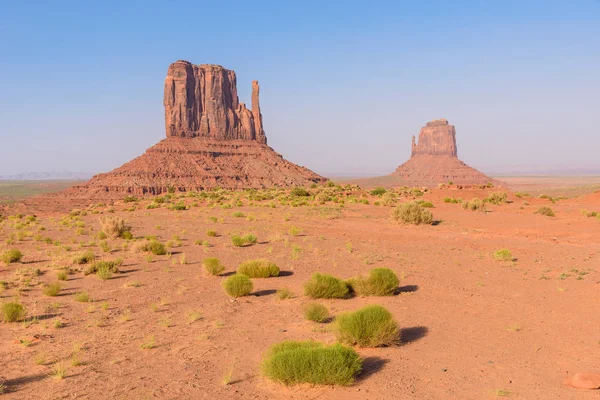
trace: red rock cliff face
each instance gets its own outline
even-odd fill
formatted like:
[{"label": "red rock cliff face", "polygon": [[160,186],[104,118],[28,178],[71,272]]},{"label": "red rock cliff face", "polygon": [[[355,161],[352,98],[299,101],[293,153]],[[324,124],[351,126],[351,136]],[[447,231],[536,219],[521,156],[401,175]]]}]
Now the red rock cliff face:
[{"label": "red rock cliff face", "polygon": [[164,89],[164,98],[166,133],[167,137],[201,137],[219,140],[251,140],[261,143],[266,143],[266,138],[262,125],[262,117],[260,113],[259,96],[259,88],[257,80],[252,83],[252,110],[247,109],[244,103],[240,103],[238,98],[236,77],[235,72],[216,65],[195,65],[185,61],[177,61],[169,66]]},{"label": "red rock cliff face", "polygon": [[446,119],[439,119],[427,123],[425,127],[420,130],[418,144],[415,143],[415,137],[412,138],[412,148],[411,157],[419,155],[439,155],[444,156],[457,157],[456,134],[455,127],[449,124]]}]

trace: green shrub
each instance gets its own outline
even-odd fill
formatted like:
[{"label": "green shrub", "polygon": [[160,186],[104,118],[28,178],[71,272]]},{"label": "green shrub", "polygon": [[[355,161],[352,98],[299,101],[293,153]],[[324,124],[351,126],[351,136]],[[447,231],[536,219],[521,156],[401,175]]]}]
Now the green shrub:
[{"label": "green shrub", "polygon": [[88,302],[90,301],[90,297],[88,293],[86,292],[77,292],[74,297],[75,301],[80,302]]},{"label": "green shrub", "polygon": [[65,271],[59,271],[57,274],[57,279],[60,281],[66,281],[68,277],[68,273]]},{"label": "green shrub", "polygon": [[251,234],[247,234],[247,235],[241,237],[236,235],[231,237],[232,243],[235,247],[242,247],[249,244],[253,244],[256,243],[257,239],[256,235]]},{"label": "green shrub", "polygon": [[392,270],[385,268],[375,268],[369,272],[368,277],[359,277],[348,280],[348,283],[356,294],[363,296],[386,296],[393,295],[397,288],[400,282],[396,274]]},{"label": "green shrub", "polygon": [[165,245],[156,240],[150,240],[143,245],[142,250],[146,252],[149,252],[155,255],[165,255],[167,252]]},{"label": "green shrub", "polygon": [[243,212],[237,211],[232,214],[233,217],[237,218],[241,218],[245,217],[245,214]]},{"label": "green shrub", "polygon": [[308,303],[304,308],[304,316],[306,320],[308,320],[321,323],[327,321],[329,317],[329,312],[327,308],[323,305],[318,303]]},{"label": "green shrub", "polygon": [[507,199],[507,193],[505,192],[492,192],[488,197],[484,199],[484,202],[497,205],[506,203]]},{"label": "green shrub", "polygon": [[26,311],[25,307],[21,304],[13,301],[14,302],[9,302],[2,305],[2,317],[5,322],[16,322],[23,319],[26,315]]},{"label": "green shrub", "polygon": [[293,297],[293,295],[291,291],[287,288],[283,288],[279,290],[278,289],[277,294],[278,298],[281,300],[289,299]]},{"label": "green shrub", "polygon": [[2,261],[6,264],[20,262],[23,256],[22,252],[18,250],[14,249],[7,251],[3,253],[2,257]]},{"label": "green shrub", "polygon": [[467,210],[476,211],[485,211],[485,203],[481,200],[477,198],[475,198],[471,200],[463,203],[463,208]]},{"label": "green shrub", "polygon": [[242,240],[243,238],[245,244],[255,244],[257,241],[257,236],[256,236],[252,234],[248,234],[242,237]]},{"label": "green shrub", "polygon": [[385,188],[381,187],[377,187],[373,189],[370,192],[371,195],[378,196],[385,194],[387,191]]},{"label": "green shrub", "polygon": [[251,293],[253,289],[253,284],[249,277],[245,275],[239,274],[234,274],[226,279],[223,283],[224,288],[227,293],[231,296],[235,298],[245,296]]},{"label": "green shrub", "polygon": [[423,224],[431,224],[433,221],[433,216],[431,212],[425,209],[420,205],[414,202],[409,203],[401,204],[394,208],[392,212],[392,217],[395,221],[400,222],[407,224],[412,224],[416,225]]},{"label": "green shrub", "polygon": [[53,297],[58,295],[60,292],[62,288],[59,282],[55,282],[57,283],[48,284],[44,286],[42,290],[44,295]]},{"label": "green shrub", "polygon": [[508,249],[502,249],[495,251],[493,254],[493,258],[498,261],[512,261],[513,259],[512,252]]},{"label": "green shrub", "polygon": [[107,216],[100,219],[102,230],[105,234],[113,238],[132,238],[131,227],[127,225],[124,219],[120,217],[114,216]]},{"label": "green shrub", "polygon": [[119,266],[123,264],[121,259],[110,261],[99,261],[92,264],[84,271],[85,276],[86,275],[97,273],[95,274],[101,273],[98,275],[106,275],[109,273],[115,273],[119,272]]},{"label": "green shrub", "polygon": [[97,234],[97,238],[100,240],[108,239],[107,238],[108,236],[102,231],[101,231]]},{"label": "green shrub", "polygon": [[303,197],[310,196],[310,193],[304,188],[300,187],[296,187],[292,189],[290,193],[292,196]]},{"label": "green shrub", "polygon": [[349,297],[350,291],[349,285],[346,282],[331,275],[318,273],[314,273],[309,281],[305,283],[304,288],[305,295],[314,298],[345,298]]},{"label": "green shrub", "polygon": [[276,264],[264,259],[259,259],[255,260],[252,260],[241,263],[237,270],[237,273],[245,275],[251,278],[262,278],[275,277],[279,275],[280,271],[279,267]]},{"label": "green shrub", "polygon": [[539,214],[547,216],[554,217],[555,215],[554,211],[549,207],[545,206],[543,206],[536,211],[535,214]]},{"label": "green shrub", "polygon": [[95,259],[95,254],[91,251],[87,251],[77,256],[73,259],[73,263],[81,265],[83,264],[87,264],[93,262]]},{"label": "green shrub", "polygon": [[305,383],[324,385],[337,385],[346,386],[353,384],[355,376],[362,370],[362,362],[355,350],[338,344],[327,346],[321,343],[310,341],[303,342],[287,341],[275,345],[271,347],[261,365],[261,369],[264,376],[274,381],[289,385]]},{"label": "green shrub", "polygon": [[207,236],[211,237],[215,237],[217,236],[217,232],[213,230],[209,230],[206,232]]},{"label": "green shrub", "polygon": [[225,269],[225,267],[223,266],[218,258],[211,257],[209,258],[205,258],[202,263],[206,271],[209,275],[213,275],[215,276],[221,274]]},{"label": "green shrub", "polygon": [[420,206],[424,208],[432,208],[434,207],[433,203],[427,201],[423,201],[425,202],[420,203]]},{"label": "green shrub", "polygon": [[337,317],[334,329],[337,337],[340,342],[354,346],[365,347],[376,347],[396,344],[399,340],[399,327],[389,311],[379,305],[370,305],[356,311],[342,314]]}]

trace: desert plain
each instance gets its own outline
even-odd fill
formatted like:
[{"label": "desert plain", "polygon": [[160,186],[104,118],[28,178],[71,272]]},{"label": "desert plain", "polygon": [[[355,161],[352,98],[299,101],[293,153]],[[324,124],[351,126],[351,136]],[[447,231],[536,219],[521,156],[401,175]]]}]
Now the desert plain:
[{"label": "desert plain", "polygon": [[[442,185],[432,189],[400,187],[373,190],[348,183],[327,182],[300,189],[226,190],[222,189],[144,197],[127,196],[122,199],[91,203],[44,198],[4,207],[0,227],[0,255],[13,248],[23,253],[20,261],[0,265],[0,303],[18,301],[27,311],[20,321],[0,324],[1,396],[8,399],[198,399],[202,398],[259,399],[325,399],[444,398],[477,399],[503,397],[522,399],[598,399],[598,391],[577,390],[563,384],[571,374],[600,371],[600,217],[600,194],[589,180],[570,198],[513,191],[508,187]],[[329,344],[337,342],[333,326],[336,315],[377,303],[389,310],[401,329],[395,345],[356,349],[364,365],[351,386],[283,385],[262,377],[261,363],[271,345],[288,340],[313,340]],[[393,270],[401,281],[391,296],[312,300],[304,295],[304,285],[316,271],[345,279],[362,275],[379,266]],[[254,279],[250,295],[232,299],[221,284],[244,261],[267,258],[282,270],[277,277]],[[433,224],[404,224],[391,217],[395,208],[409,202],[418,202],[433,214]],[[85,273],[90,264],[77,264],[86,252],[97,260],[118,261],[118,272],[102,276]],[[105,218],[122,219],[131,229],[127,238],[114,238],[101,234]],[[304,320],[303,307],[315,300],[326,307],[332,317],[321,323]],[[226,269],[218,276],[208,275],[202,261],[215,256]],[[140,244],[152,240],[165,244],[167,255],[157,255],[141,250]],[[501,201],[485,203],[484,209],[472,210],[463,206],[472,200],[497,197]],[[548,192],[568,187],[569,178],[556,179],[542,187]],[[254,234],[255,241],[236,248],[231,237]],[[543,207],[552,209],[554,217],[535,213]],[[536,185],[535,177],[518,181]]]}]

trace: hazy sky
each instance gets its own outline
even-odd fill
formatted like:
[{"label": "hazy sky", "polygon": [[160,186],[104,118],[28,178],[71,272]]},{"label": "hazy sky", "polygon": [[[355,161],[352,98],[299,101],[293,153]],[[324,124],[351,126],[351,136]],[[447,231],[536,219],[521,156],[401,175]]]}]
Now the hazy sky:
[{"label": "hazy sky", "polygon": [[261,105],[268,144],[291,161],[328,175],[386,174],[409,157],[411,138],[429,120],[445,117],[456,127],[459,157],[472,166],[491,172],[513,167],[548,169],[571,166],[600,168],[600,0],[553,1],[445,1],[179,1],[2,1],[0,18],[0,175],[44,171],[105,172],[122,165],[164,137],[163,84],[168,65],[177,59],[222,65],[237,72],[240,101],[250,103],[251,80],[258,79],[261,85]]}]

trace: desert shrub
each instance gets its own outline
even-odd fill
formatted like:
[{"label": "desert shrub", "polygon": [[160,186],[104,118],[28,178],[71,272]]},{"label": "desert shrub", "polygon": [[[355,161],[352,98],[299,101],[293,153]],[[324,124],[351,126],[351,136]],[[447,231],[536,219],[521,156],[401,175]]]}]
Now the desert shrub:
[{"label": "desert shrub", "polygon": [[73,263],[76,264],[82,265],[83,264],[88,264],[94,261],[95,259],[95,254],[91,251],[87,251],[77,256],[73,259]]},{"label": "desert shrub", "polygon": [[245,275],[251,278],[265,278],[278,276],[280,272],[279,268],[276,264],[264,259],[258,259],[256,260],[252,260],[241,263],[237,270],[237,273]]},{"label": "desert shrub", "polygon": [[421,203],[418,204],[422,207],[425,208],[433,208],[434,206],[432,202],[425,201]]},{"label": "desert shrub", "polygon": [[308,303],[304,308],[304,316],[306,320],[308,320],[321,323],[326,321],[329,317],[329,312],[327,308],[323,305],[318,303]]},{"label": "desert shrub", "polygon": [[291,291],[287,288],[283,288],[279,290],[278,289],[277,294],[278,298],[281,300],[289,299],[293,297],[293,295]]},{"label": "desert shrub", "polygon": [[241,218],[245,217],[245,214],[243,212],[239,211],[232,213],[233,218],[234,217],[237,218]]},{"label": "desert shrub", "polygon": [[512,261],[513,259],[512,252],[508,249],[502,249],[495,251],[493,254],[493,258],[498,261]]},{"label": "desert shrub", "polygon": [[488,197],[484,199],[484,202],[497,205],[506,203],[507,199],[507,193],[505,192],[492,192]]},{"label": "desert shrub", "polygon": [[215,237],[217,236],[217,232],[213,230],[207,230],[206,235],[207,233],[207,236],[211,237]]},{"label": "desert shrub", "polygon": [[53,297],[58,295],[60,292],[62,288],[59,282],[54,283],[45,285],[42,289],[44,295]]},{"label": "desert shrub", "polygon": [[311,194],[304,188],[300,187],[296,187],[292,189],[290,193],[292,196],[303,197],[309,196]]},{"label": "desert shrub", "polygon": [[271,347],[261,365],[261,369],[264,376],[274,381],[289,385],[304,383],[327,385],[338,385],[345,386],[353,384],[355,376],[362,370],[362,362],[355,350],[339,344],[329,346],[313,341],[298,342],[292,341],[285,341]]},{"label": "desert shrub", "polygon": [[74,297],[75,301],[80,302],[88,302],[91,300],[89,294],[86,292],[77,292]]},{"label": "desert shrub", "polygon": [[209,258],[205,258],[202,263],[206,271],[209,275],[218,275],[222,273],[225,269],[225,267],[223,266],[218,258],[211,257]]},{"label": "desert shrub", "polygon": [[359,277],[348,280],[348,283],[356,294],[363,296],[386,296],[393,295],[398,286],[399,282],[400,282],[396,274],[391,270],[387,268],[375,268],[369,272],[368,277]]},{"label": "desert shrub", "polygon": [[396,344],[399,340],[399,327],[389,311],[379,305],[370,305],[356,311],[342,314],[336,318],[335,331],[337,337],[340,342],[354,346],[365,347],[376,347]]},{"label": "desert shrub", "polygon": [[60,281],[66,281],[68,277],[68,273],[65,271],[59,271],[57,274],[57,279]]},{"label": "desert shrub", "polygon": [[555,215],[554,211],[549,207],[545,206],[543,206],[536,211],[535,214],[539,214],[547,216],[554,217]]},{"label": "desert shrub", "polygon": [[423,224],[431,224],[433,221],[433,216],[431,212],[425,209],[420,205],[414,202],[409,203],[401,204],[394,208],[392,212],[392,217],[395,221],[407,224],[412,224],[416,225]]},{"label": "desert shrub", "polygon": [[6,251],[2,255],[2,261],[6,264],[20,262],[23,256],[22,252],[18,250],[14,249]]},{"label": "desert shrub", "polygon": [[102,230],[105,234],[113,238],[132,238],[131,227],[127,225],[124,219],[116,216],[107,216],[100,219]]},{"label": "desert shrub", "polygon": [[248,276],[240,274],[234,274],[223,281],[223,286],[226,292],[231,296],[235,298],[245,296],[251,293],[253,289],[253,285],[252,282]]},{"label": "desert shrub", "polygon": [[231,237],[232,243],[235,247],[243,247],[243,246],[256,243],[257,239],[258,238],[254,235],[252,234],[248,234],[244,236],[233,236]]},{"label": "desert shrub", "polygon": [[165,255],[167,252],[165,245],[156,240],[151,240],[143,244],[142,250],[146,252],[149,252],[155,255]]},{"label": "desert shrub", "polygon": [[108,261],[99,261],[92,264],[84,271],[84,274],[87,275],[95,273],[100,275],[107,275],[107,273],[115,273],[119,272],[119,266],[123,264],[121,259],[116,260]]},{"label": "desert shrub", "polygon": [[346,282],[331,275],[318,273],[314,273],[309,281],[305,283],[304,288],[305,295],[314,298],[345,298],[349,297],[350,291],[349,285]]},{"label": "desert shrub", "polygon": [[475,198],[471,200],[463,203],[463,208],[467,210],[476,211],[485,211],[485,203],[481,200],[477,198]]},{"label": "desert shrub", "polygon": [[21,304],[15,301],[12,302],[4,303],[1,308],[2,310],[2,319],[6,322],[16,322],[23,319],[26,315],[26,311],[25,307]]},{"label": "desert shrub", "polygon": [[385,194],[387,191],[385,188],[381,187],[377,187],[373,189],[370,192],[371,195],[378,196]]},{"label": "desert shrub", "polygon": [[97,234],[97,238],[100,240],[108,239],[107,238],[108,236],[102,231],[101,231]]},{"label": "desert shrub", "polygon": [[449,197],[445,197],[444,199],[444,203],[451,203],[452,199]]}]

